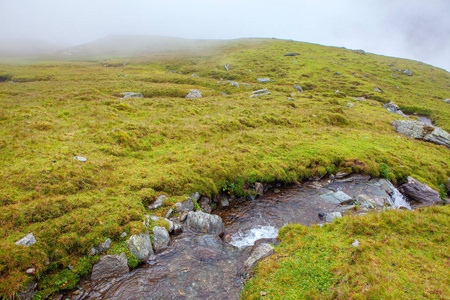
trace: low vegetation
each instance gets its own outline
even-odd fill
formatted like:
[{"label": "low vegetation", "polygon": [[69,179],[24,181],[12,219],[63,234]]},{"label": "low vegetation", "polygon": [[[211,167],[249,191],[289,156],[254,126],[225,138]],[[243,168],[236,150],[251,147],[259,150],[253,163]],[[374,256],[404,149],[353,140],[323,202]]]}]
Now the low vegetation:
[{"label": "low vegetation", "polygon": [[[119,237],[125,231],[129,235],[142,231],[145,207],[163,193],[170,197],[155,214],[162,215],[184,195],[197,191],[207,196],[227,190],[240,195],[245,183],[278,181],[292,182],[323,174],[350,171],[385,177],[400,183],[410,174],[438,190],[450,175],[448,148],[399,136],[389,122],[402,117],[389,113],[382,104],[393,101],[408,112],[429,115],[437,126],[450,132],[450,106],[442,101],[450,95],[449,72],[414,61],[354,52],[350,50],[282,40],[238,40],[219,45],[213,52],[180,55],[170,54],[140,58],[74,61],[4,62],[0,68],[0,295],[10,299],[31,281],[40,281],[39,293],[42,297],[59,290],[73,287],[81,276],[87,274],[98,256],[88,257],[89,249],[108,238],[112,239],[112,251],[118,251],[126,238]],[[14,242],[32,231],[38,243],[28,247],[17,246]],[[335,287],[336,274],[327,272],[330,267],[323,262],[324,287]],[[272,94],[249,99],[253,90],[268,88]],[[143,93],[144,98],[121,99],[121,92]],[[201,90],[203,98],[184,99],[191,89]],[[398,69],[412,69],[414,76],[403,75]],[[258,77],[270,77],[270,83],[256,83]],[[239,88],[218,81],[238,81]],[[293,89],[294,83],[303,86],[303,93]],[[87,157],[87,162],[75,160],[75,156]],[[286,57],[289,52],[299,52],[300,56]],[[25,273],[31,268],[36,270],[30,274]],[[351,295],[342,290],[339,295]],[[384,92],[373,91],[376,86]],[[229,71],[223,68],[229,62]]]}]

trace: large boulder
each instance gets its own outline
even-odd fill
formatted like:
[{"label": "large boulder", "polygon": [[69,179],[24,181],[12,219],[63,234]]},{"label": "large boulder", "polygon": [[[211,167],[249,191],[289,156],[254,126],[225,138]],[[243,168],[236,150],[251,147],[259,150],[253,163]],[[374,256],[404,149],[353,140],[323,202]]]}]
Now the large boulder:
[{"label": "large boulder", "polygon": [[423,205],[431,205],[443,202],[440,198],[439,193],[428,186],[426,184],[422,183],[410,176],[407,178],[407,182],[400,187],[400,191],[405,195],[411,199]]},{"label": "large boulder", "polygon": [[436,144],[443,145],[450,147],[450,134],[440,128],[417,121],[407,120],[397,120],[392,122],[391,122],[396,132],[403,135],[417,139],[428,141]]},{"label": "large boulder", "polygon": [[254,247],[248,259],[245,261],[244,266],[248,269],[252,269],[258,262],[274,253],[274,249],[270,244],[266,243],[262,243]]},{"label": "large boulder", "polygon": [[108,278],[114,277],[118,277],[128,273],[129,272],[129,268],[127,264],[127,260],[126,256],[123,251],[120,256],[118,255],[108,255],[102,256],[100,261],[96,264],[94,266],[92,271],[91,280],[102,280]]},{"label": "large boulder", "polygon": [[34,233],[30,233],[23,238],[15,242],[16,244],[17,245],[30,246],[36,243],[36,240],[33,234]]},{"label": "large boulder", "polygon": [[195,212],[190,211],[187,216],[186,223],[189,226],[197,232],[213,234],[219,235],[223,235],[224,231],[224,226],[221,217],[199,211]]},{"label": "large boulder", "polygon": [[153,229],[153,247],[155,251],[155,252],[159,252],[167,248],[170,241],[169,233],[168,232],[164,227],[156,226]]},{"label": "large boulder", "polygon": [[165,199],[166,201],[167,197],[165,195],[161,195],[154,201],[156,202],[154,202],[148,206],[149,211],[150,210],[153,210],[162,206]]},{"label": "large boulder", "polygon": [[175,205],[175,209],[177,213],[181,213],[185,211],[190,211],[194,210],[194,203],[191,197],[187,197],[187,198],[185,201],[176,203]]},{"label": "large boulder", "polygon": [[132,235],[126,242],[128,248],[131,253],[138,259],[142,261],[144,261],[149,257],[147,256],[152,255],[154,254],[150,238],[148,231],[135,235]]}]

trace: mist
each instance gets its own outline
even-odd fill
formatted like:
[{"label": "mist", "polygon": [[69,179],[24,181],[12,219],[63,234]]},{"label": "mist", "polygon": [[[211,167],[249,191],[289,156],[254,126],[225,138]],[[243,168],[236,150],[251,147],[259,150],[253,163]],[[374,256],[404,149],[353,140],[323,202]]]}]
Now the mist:
[{"label": "mist", "polygon": [[412,59],[450,70],[450,17],[450,2],[446,0],[413,1],[393,0],[364,1],[350,0],[339,1],[325,0],[281,1],[263,0],[258,1],[240,0],[217,1],[209,0],[168,0],[164,1],[118,0],[68,0],[64,1],[50,0],[0,0],[0,44],[14,43],[10,40],[37,40],[49,42],[49,47],[67,47],[82,44],[112,35],[146,35],[169,36],[196,39],[232,39],[246,37],[273,37],[363,50],[378,54]]}]

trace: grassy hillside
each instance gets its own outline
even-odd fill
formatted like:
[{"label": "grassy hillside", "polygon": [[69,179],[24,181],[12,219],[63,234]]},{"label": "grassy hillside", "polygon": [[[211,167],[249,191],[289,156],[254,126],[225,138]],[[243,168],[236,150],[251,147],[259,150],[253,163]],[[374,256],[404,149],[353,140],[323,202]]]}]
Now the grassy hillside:
[{"label": "grassy hillside", "polygon": [[[418,62],[304,43],[279,40],[238,40],[218,45],[215,51],[180,54],[161,54],[140,58],[74,62],[55,61],[0,65],[0,175],[0,295],[12,296],[30,280],[40,280],[45,293],[74,286],[79,276],[86,274],[97,257],[87,258],[88,249],[110,237],[116,250],[123,246],[122,232],[135,233],[143,230],[142,220],[147,206],[162,192],[171,197],[158,213],[162,215],[184,194],[197,191],[210,196],[226,189],[241,195],[245,183],[279,180],[289,182],[344,170],[379,176],[381,171],[393,181],[401,181],[411,175],[435,188],[450,176],[449,148],[398,136],[389,122],[402,117],[388,113],[382,104],[392,100],[405,111],[429,115],[438,126],[450,132],[450,105],[442,101],[450,96],[450,73]],[[30,232],[34,233],[38,243],[29,247],[19,247],[13,243]],[[120,99],[120,92],[137,92],[145,94],[141,99]],[[250,99],[251,91],[267,88],[272,94]],[[191,89],[201,90],[204,98],[184,99]],[[240,88],[218,83],[222,79],[240,82]],[[412,69],[413,76],[402,75],[397,69]],[[256,83],[258,77],[268,77],[274,82]],[[73,156],[86,156],[87,162],[74,161]],[[302,94],[293,88],[294,84],[303,86]],[[290,52],[299,52],[298,57],[283,56]],[[37,269],[33,274],[25,274],[30,267]],[[223,67],[229,62],[229,72]],[[362,101],[351,97],[366,97]],[[384,93],[374,91],[376,86]]]}]

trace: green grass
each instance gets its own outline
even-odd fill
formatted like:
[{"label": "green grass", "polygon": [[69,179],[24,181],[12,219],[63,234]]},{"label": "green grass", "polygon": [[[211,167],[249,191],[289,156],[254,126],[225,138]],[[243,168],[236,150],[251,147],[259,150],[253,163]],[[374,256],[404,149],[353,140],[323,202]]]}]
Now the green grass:
[{"label": "green grass", "polygon": [[[125,230],[130,235],[144,230],[142,222],[147,205],[163,193],[170,197],[155,214],[163,216],[172,205],[194,191],[210,196],[224,191],[246,196],[245,184],[257,181],[268,182],[276,180],[291,182],[330,172],[351,171],[389,178],[397,183],[412,175],[438,190],[450,175],[448,148],[399,136],[389,122],[402,117],[388,113],[381,104],[391,101],[414,112],[430,115],[438,126],[450,132],[450,106],[442,102],[450,93],[450,73],[418,62],[369,54],[361,55],[345,49],[278,40],[235,40],[206,53],[110,60],[106,63],[93,61],[63,62],[57,61],[6,63],[0,65],[0,74],[6,74],[8,81],[0,82],[0,269],[0,294],[12,298],[28,280],[41,280],[40,290],[46,290],[49,285],[46,280],[85,259],[91,247],[110,237],[114,243],[121,243],[120,234]],[[30,232],[34,233],[38,242],[30,247],[19,247],[13,243]],[[120,92],[141,92],[146,97],[139,99],[120,99]],[[250,99],[251,91],[267,87],[272,94]],[[191,89],[202,90],[203,99],[184,99]],[[249,84],[249,88],[217,83],[223,79]],[[411,69],[415,76],[409,77],[396,72],[396,68]],[[257,77],[268,77],[275,82],[257,84]],[[36,268],[38,276],[24,274],[28,267]],[[301,94],[293,88],[294,83],[301,85],[305,91]],[[289,52],[301,53],[295,58],[282,56]],[[75,161],[74,156],[86,156],[87,162]],[[226,62],[231,64],[228,73],[223,67]],[[373,91],[375,86],[382,89],[384,94]],[[366,101],[356,100],[350,97],[366,97]],[[172,69],[183,73],[169,73]]]},{"label": "green grass", "polygon": [[[447,240],[450,233],[448,226],[450,218],[450,206],[427,208],[415,211],[385,211],[381,213],[372,213],[366,216],[353,216],[345,217],[323,227],[315,226],[309,228],[298,224],[292,224],[280,229],[281,244],[276,247],[274,255],[260,263],[255,271],[255,275],[247,284],[242,294],[242,299],[425,299],[446,299],[450,297],[450,273],[449,269],[450,259],[450,245]],[[355,248],[351,246],[356,238],[360,243],[360,247]],[[261,292],[267,293],[265,297],[261,297]]]}]

